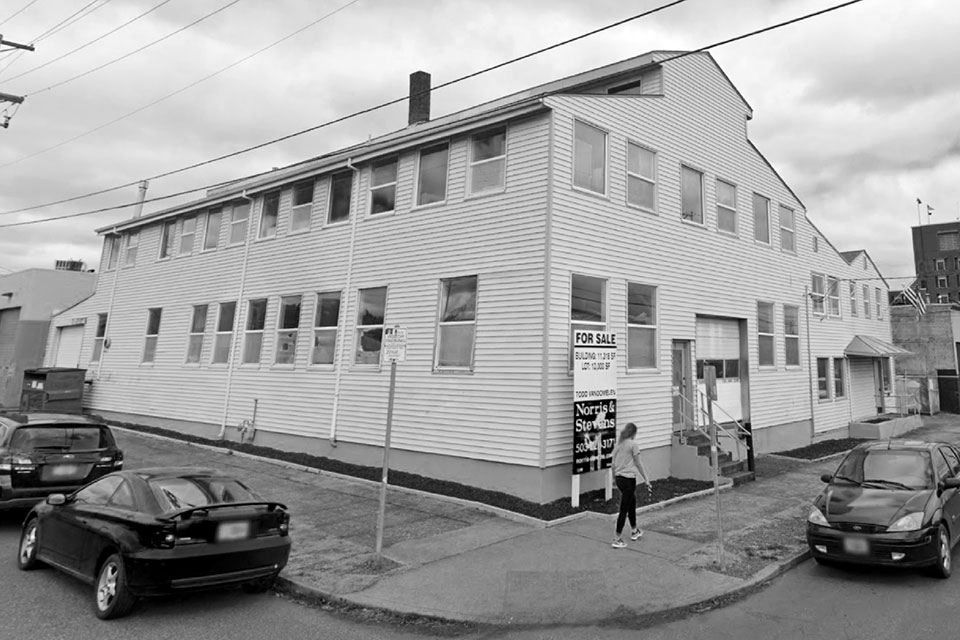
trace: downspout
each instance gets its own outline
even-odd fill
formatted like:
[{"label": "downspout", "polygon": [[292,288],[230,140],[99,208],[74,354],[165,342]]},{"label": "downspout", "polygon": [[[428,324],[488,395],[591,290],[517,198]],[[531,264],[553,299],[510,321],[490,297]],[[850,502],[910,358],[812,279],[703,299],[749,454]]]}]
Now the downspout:
[{"label": "downspout", "polygon": [[249,255],[252,242],[250,238],[251,229],[254,225],[254,199],[246,195],[246,188],[240,196],[250,202],[250,210],[248,216],[248,228],[245,240],[245,248],[234,318],[233,334],[235,340],[228,363],[227,379],[221,423],[217,438],[222,440],[225,436],[227,419],[232,387],[233,374],[236,367],[235,362],[241,347],[238,326],[240,321],[245,282],[249,259]]},{"label": "downspout", "polygon": [[359,172],[352,162],[352,158],[347,158],[346,167],[354,172],[356,185],[357,200],[353,196],[353,185],[351,189],[351,207],[356,203],[356,209],[354,213],[351,228],[346,279],[344,287],[346,298],[341,305],[344,330],[342,334],[338,326],[338,333],[340,337],[335,365],[336,369],[334,393],[330,429],[329,439],[332,446],[337,446],[337,425],[340,400],[342,376],[344,365],[344,351],[347,340],[346,332],[348,303],[351,293],[355,244],[358,221],[360,216],[359,197]]},{"label": "downspout", "polygon": [[806,341],[808,349],[808,368],[809,390],[810,412],[810,429],[811,443],[815,435],[815,417],[814,413],[815,409],[814,394],[813,365],[812,346],[810,340],[810,298],[809,285],[805,285],[804,291],[806,326]]},{"label": "downspout", "polygon": [[547,171],[548,171],[545,219],[544,268],[544,295],[541,364],[540,421],[540,438],[539,465],[540,469],[546,469],[546,446],[548,427],[549,397],[549,370],[551,295],[552,263],[551,257],[553,196],[554,182],[554,167],[553,163],[554,143],[554,118],[552,110],[550,114],[549,128]]},{"label": "downspout", "polygon": [[[105,359],[109,348],[110,338],[110,328],[112,323],[114,302],[121,268],[119,257],[122,241],[122,235],[120,240],[117,244],[117,262],[114,271],[114,275],[108,307],[107,320],[104,332],[104,341],[101,348],[100,357],[97,367],[97,371],[96,380],[100,380],[102,375],[103,365]],[[118,235],[115,227],[109,232],[108,237],[112,237]],[[107,261],[109,265],[110,256],[107,255]]]}]

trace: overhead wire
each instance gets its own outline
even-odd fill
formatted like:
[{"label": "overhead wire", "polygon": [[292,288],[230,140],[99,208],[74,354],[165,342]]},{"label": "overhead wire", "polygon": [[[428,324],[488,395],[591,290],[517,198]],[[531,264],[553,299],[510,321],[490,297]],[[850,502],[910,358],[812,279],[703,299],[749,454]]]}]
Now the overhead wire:
[{"label": "overhead wire", "polygon": [[[408,96],[392,100],[262,143],[187,166],[155,175],[146,179],[153,180],[177,174],[211,164],[324,128],[407,100]],[[434,90],[438,90],[491,71],[590,36],[684,2],[686,0],[675,0],[670,3],[549,46],[438,85]],[[843,3],[727,39],[669,57],[663,61],[678,59],[761,34],[835,11],[861,2],[864,0],[849,0]],[[19,213],[78,200],[122,189],[140,183],[137,181],[95,192],[40,205],[2,212],[0,215]],[[0,229],[15,226],[21,226],[89,215],[133,206],[137,203],[133,202],[123,205],[66,215],[0,225]],[[223,182],[194,189],[169,196],[174,197],[215,187],[226,183]],[[156,198],[149,201],[162,199]]]},{"label": "overhead wire", "polygon": [[27,4],[6,18],[0,21],[0,26],[1,26],[10,20],[14,18],[25,11],[31,6],[37,2],[37,0],[31,0]]},{"label": "overhead wire", "polygon": [[77,11],[31,40],[31,44],[35,44],[53,35],[59,31],[68,27],[86,17],[90,14],[106,5],[111,0],[102,0],[102,4],[92,9],[89,8],[101,1],[101,0],[93,0]]}]

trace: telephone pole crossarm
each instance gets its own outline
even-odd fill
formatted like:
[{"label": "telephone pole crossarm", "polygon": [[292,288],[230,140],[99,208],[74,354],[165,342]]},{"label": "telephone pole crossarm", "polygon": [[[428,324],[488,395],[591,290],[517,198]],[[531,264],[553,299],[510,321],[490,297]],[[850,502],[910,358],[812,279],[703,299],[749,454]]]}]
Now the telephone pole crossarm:
[{"label": "telephone pole crossarm", "polygon": [[15,104],[19,104],[23,102],[25,98],[22,96],[18,96],[1,92],[0,93],[0,102],[10,102]]},{"label": "telephone pole crossarm", "polygon": [[33,52],[35,49],[33,45],[23,44],[5,40],[3,38],[1,33],[0,35],[0,46],[6,45],[17,49],[21,49]]}]

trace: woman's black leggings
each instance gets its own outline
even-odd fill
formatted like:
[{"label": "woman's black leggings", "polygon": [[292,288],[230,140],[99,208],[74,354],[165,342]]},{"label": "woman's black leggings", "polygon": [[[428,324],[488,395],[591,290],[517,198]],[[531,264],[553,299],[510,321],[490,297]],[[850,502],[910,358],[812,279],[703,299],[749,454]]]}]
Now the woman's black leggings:
[{"label": "woman's black leggings", "polygon": [[632,530],[636,528],[636,478],[631,478],[617,475],[615,478],[616,485],[620,493],[620,507],[617,522],[616,532],[618,536],[622,533],[626,519],[629,519]]}]

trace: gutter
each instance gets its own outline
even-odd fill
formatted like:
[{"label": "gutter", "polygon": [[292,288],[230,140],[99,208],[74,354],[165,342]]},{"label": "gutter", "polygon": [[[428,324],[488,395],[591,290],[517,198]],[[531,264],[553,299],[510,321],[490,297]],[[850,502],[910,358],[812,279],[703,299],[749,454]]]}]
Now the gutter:
[{"label": "gutter", "polygon": [[811,442],[815,436],[815,410],[813,372],[814,363],[812,353],[812,345],[810,341],[810,296],[809,285],[804,285],[804,292],[806,323],[806,339],[808,351],[808,376],[809,388],[810,420],[811,424],[810,428]]},{"label": "gutter", "polygon": [[[113,320],[113,310],[116,291],[121,269],[120,258],[120,251],[123,240],[123,236],[117,232],[116,225],[107,235],[107,238],[115,234],[119,239],[117,246],[118,255],[116,265],[114,269],[114,275],[108,307],[107,316],[107,320],[104,333],[104,341],[101,347],[100,359],[97,365],[97,369],[96,380],[100,381],[103,368],[103,363],[109,350],[110,338],[110,330]],[[107,255],[107,263],[111,258]]]}]

